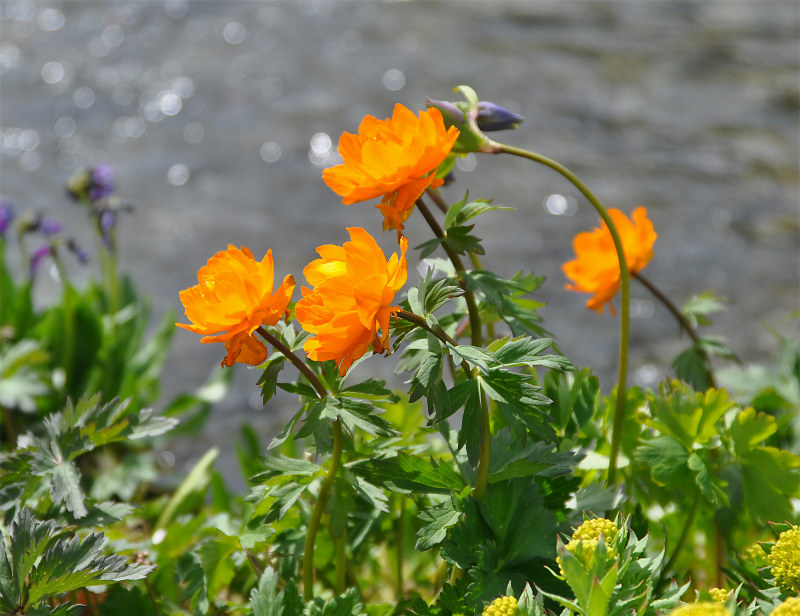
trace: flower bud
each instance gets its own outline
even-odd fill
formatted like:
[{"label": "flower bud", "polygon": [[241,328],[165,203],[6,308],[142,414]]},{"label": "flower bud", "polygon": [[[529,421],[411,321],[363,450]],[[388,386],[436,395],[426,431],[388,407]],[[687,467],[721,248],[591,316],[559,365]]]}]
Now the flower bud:
[{"label": "flower bud", "polygon": [[98,201],[109,196],[113,193],[115,188],[113,178],[113,167],[107,163],[103,163],[92,168],[90,172],[89,197],[92,201]]},{"label": "flower bud", "polygon": [[524,121],[524,117],[488,101],[480,101],[478,105],[477,124],[481,131],[497,131],[518,128],[519,124]]}]

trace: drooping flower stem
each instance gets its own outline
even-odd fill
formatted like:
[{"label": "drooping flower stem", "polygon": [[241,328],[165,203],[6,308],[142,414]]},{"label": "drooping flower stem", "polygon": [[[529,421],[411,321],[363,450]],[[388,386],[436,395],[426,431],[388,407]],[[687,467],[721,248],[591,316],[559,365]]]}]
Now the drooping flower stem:
[{"label": "drooping flower stem", "polygon": [[578,189],[595,209],[605,223],[611,235],[618,256],[620,268],[621,295],[620,344],[617,392],[607,479],[609,486],[616,483],[617,464],[621,443],[621,436],[625,410],[628,363],[628,351],[630,332],[630,274],[620,235],[611,217],[603,204],[572,171],[554,160],[534,152],[508,145],[492,142],[491,153],[504,153],[525,158],[544,165],[558,172]]},{"label": "drooping flower stem", "polygon": [[632,276],[645,286],[674,316],[683,330],[692,340],[706,367],[706,377],[710,386],[716,389],[716,384],[709,357],[705,351],[699,344],[701,339],[689,321],[677,306],[657,287],[648,279],[638,272],[632,274]]},{"label": "drooping flower stem", "polygon": [[[442,241],[442,246],[455,269],[458,277],[459,285],[463,289],[469,315],[471,334],[471,344],[474,346],[482,346],[482,331],[479,313],[475,300],[473,292],[467,288],[466,282],[463,276],[466,270],[459,255],[448,246],[446,242]],[[424,202],[421,198],[416,201],[417,207],[420,211],[436,237],[443,241],[446,237],[444,231],[430,211]]]},{"label": "drooping flower stem", "polygon": [[[343,448],[343,432],[341,423],[338,418],[332,423],[333,449],[329,468],[321,487],[309,521],[304,547],[303,562],[304,588],[304,597],[306,601],[313,599],[314,569],[313,565],[315,545],[321,519],[331,493],[332,487],[341,464]],[[324,398],[328,395],[328,391],[314,372],[295,353],[263,327],[259,327],[256,331],[270,344],[282,353],[308,380],[320,397]],[[338,561],[336,571],[345,570]],[[340,556],[337,550],[337,562]]]}]

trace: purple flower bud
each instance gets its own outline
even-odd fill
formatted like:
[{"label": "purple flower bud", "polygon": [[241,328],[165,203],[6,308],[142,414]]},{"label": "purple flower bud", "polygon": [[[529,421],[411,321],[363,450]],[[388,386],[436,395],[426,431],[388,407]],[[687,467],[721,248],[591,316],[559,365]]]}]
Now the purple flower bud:
[{"label": "purple flower bud", "polygon": [[92,201],[97,201],[111,195],[114,191],[113,168],[110,164],[105,163],[96,166],[91,170],[90,177],[89,196]]},{"label": "purple flower bud", "polygon": [[63,228],[61,224],[53,219],[49,218],[45,216],[41,216],[38,222],[38,229],[43,235],[48,236],[54,235],[61,232]]},{"label": "purple flower bud", "polygon": [[454,103],[447,101],[442,101],[426,98],[426,103],[427,107],[435,107],[442,113],[446,124],[454,122],[461,124],[465,122],[464,112]]},{"label": "purple flower bud", "polygon": [[504,130],[517,128],[520,123],[526,118],[488,101],[479,101],[478,106],[477,124],[480,130],[486,132]]},{"label": "purple flower bud", "polygon": [[13,206],[9,200],[3,197],[0,201],[0,236],[4,235],[7,229],[9,228],[14,217],[14,210]]},{"label": "purple flower bud", "polygon": [[36,249],[31,258],[29,275],[32,279],[38,269],[41,262],[45,257],[52,254],[52,246],[49,244],[45,244]]}]

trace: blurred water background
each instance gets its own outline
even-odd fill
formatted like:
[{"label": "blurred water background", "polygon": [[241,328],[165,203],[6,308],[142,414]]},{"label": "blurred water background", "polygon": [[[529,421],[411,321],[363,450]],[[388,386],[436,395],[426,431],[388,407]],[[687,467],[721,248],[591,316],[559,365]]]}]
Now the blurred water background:
[{"label": "blurred water background", "polygon": [[[343,131],[354,132],[363,115],[389,116],[396,101],[420,110],[427,98],[454,99],[453,87],[466,82],[481,95],[527,117],[520,130],[498,136],[503,141],[536,150],[571,167],[606,204],[629,213],[637,204],[646,206],[660,236],[646,275],[680,304],[695,293],[712,289],[733,301],[712,328],[748,361],[769,361],[778,347],[766,324],[789,336],[797,329],[789,314],[798,308],[798,52],[800,4],[792,0],[672,2],[500,1],[399,2],[319,0],[273,2],[209,1],[64,1],[2,0],[0,50],[2,144],[0,191],[20,208],[37,208],[64,222],[70,233],[90,245],[91,235],[83,211],[65,200],[64,182],[78,167],[112,162],[121,194],[137,208],[119,222],[121,266],[152,299],[154,318],[171,309],[179,311],[178,291],[195,283],[197,269],[229,243],[249,246],[258,258],[271,247],[278,275],[300,274],[320,244],[346,241],[346,226],[363,226],[377,234],[382,216],[370,205],[344,207],[320,180],[321,168],[337,163],[336,142]],[[549,304],[541,311],[564,353],[579,366],[593,365],[606,391],[614,382],[619,321],[584,309],[585,296],[565,291],[561,264],[572,258],[571,236],[598,224],[595,212],[564,179],[549,170],[519,159],[470,156],[458,162],[457,181],[444,192],[453,201],[467,190],[515,209],[478,219],[476,233],[485,239],[487,267],[509,277],[521,269],[549,277],[535,297]],[[237,366],[234,391],[217,406],[202,435],[170,445],[165,464],[186,465],[213,444],[222,445],[222,470],[236,477],[231,446],[245,420],[266,436],[296,408],[294,397],[281,393],[263,409],[255,385],[257,373]],[[633,284],[631,382],[652,387],[669,372],[669,362],[685,344],[671,316],[639,285]],[[180,329],[164,379],[164,399],[202,383],[219,365],[222,349]],[[399,386],[391,358],[361,365],[361,375],[373,372]],[[413,246],[430,237],[422,219],[414,215],[406,228]],[[386,251],[395,249],[393,232],[379,238]],[[45,280],[39,290],[45,299],[56,283]]]}]

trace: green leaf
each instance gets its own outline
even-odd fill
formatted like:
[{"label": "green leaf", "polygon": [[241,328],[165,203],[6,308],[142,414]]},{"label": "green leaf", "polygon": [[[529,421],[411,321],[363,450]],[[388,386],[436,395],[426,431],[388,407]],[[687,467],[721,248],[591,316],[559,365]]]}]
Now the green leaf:
[{"label": "green leaf", "polygon": [[446,228],[462,225],[469,220],[486,212],[498,209],[508,210],[513,208],[492,205],[491,200],[482,199],[478,199],[474,201],[468,202],[469,192],[467,191],[462,199],[451,206],[446,213],[444,224]]},{"label": "green leaf", "polygon": [[447,342],[447,349],[454,358],[457,363],[465,361],[469,364],[471,368],[477,367],[483,372],[488,372],[491,365],[496,365],[496,361],[490,353],[486,352],[483,348],[469,345],[452,345]]},{"label": "green leaf", "polygon": [[22,340],[5,348],[0,348],[0,406],[12,410],[17,410],[27,413],[34,413],[37,409],[37,398],[47,395],[50,391],[50,387],[47,381],[44,369],[49,360],[48,354],[42,350],[38,342],[31,340]]},{"label": "green leaf", "polygon": [[395,457],[374,459],[364,463],[354,465],[351,470],[372,482],[394,492],[409,494],[420,493],[430,493],[447,494],[460,491],[467,485],[463,477],[454,470],[448,462],[438,462],[431,457],[427,459],[418,456],[400,452]]},{"label": "green leaf", "polygon": [[748,507],[758,522],[763,523],[769,521],[793,519],[792,499],[800,497],[800,458],[792,453],[772,447],[757,447],[744,454],[741,459],[744,495]]},{"label": "green leaf", "polygon": [[692,391],[688,386],[677,381],[664,385],[660,396],[651,396],[649,401],[652,408],[652,418],[646,421],[647,425],[656,428],[663,434],[671,435],[681,442],[687,449],[691,449],[695,443],[703,444],[718,435],[719,429],[717,423],[734,404],[730,399],[726,391],[710,389],[704,393]]},{"label": "green leaf", "polygon": [[351,432],[357,427],[371,435],[393,436],[397,434],[388,422],[377,414],[385,412],[383,410],[363,401],[341,397],[328,397],[321,417],[332,419],[330,420],[340,419],[345,429]]},{"label": "green leaf", "polygon": [[756,413],[755,409],[750,407],[737,414],[729,429],[735,452],[739,457],[751,450],[758,444],[774,434],[778,428],[776,420],[771,416],[765,413]]},{"label": "green leaf", "polygon": [[709,376],[710,370],[710,366],[703,355],[695,345],[693,345],[676,356],[672,364],[676,376],[690,385],[695,389],[700,391],[704,391],[712,385]]},{"label": "green leaf", "polygon": [[417,533],[418,540],[414,548],[421,551],[427,550],[439,544],[445,539],[448,529],[453,526],[458,522],[462,512],[456,508],[452,498],[440,503],[432,506],[420,512],[419,517],[425,524]]},{"label": "green leaf", "polygon": [[395,403],[400,400],[392,391],[387,388],[384,380],[374,379],[369,379],[360,383],[348,386],[340,391],[341,395],[370,399],[388,399],[389,402]]},{"label": "green leaf", "polygon": [[661,436],[646,441],[636,449],[635,456],[638,461],[648,468],[653,479],[658,485],[680,485],[692,480],[687,465],[689,453],[683,444],[672,436]]},{"label": "green leaf", "polygon": [[575,370],[573,365],[563,356],[553,355],[540,356],[540,353],[552,346],[552,340],[546,338],[534,339],[526,336],[512,339],[504,344],[494,352],[495,360],[508,367],[523,366],[533,367],[538,366],[561,371]]},{"label": "green leaf", "polygon": [[482,389],[479,379],[470,379],[452,388],[450,392],[450,397],[456,409],[463,404],[464,408],[461,427],[458,432],[457,445],[459,450],[466,447],[467,456],[471,465],[475,466],[478,462],[483,432],[482,423]]},{"label": "green leaf", "polygon": [[682,313],[693,326],[704,325],[710,325],[711,321],[707,317],[708,314],[721,311],[725,309],[723,302],[726,301],[712,292],[707,292],[702,294],[691,297],[682,308]]},{"label": "green leaf", "polygon": [[84,495],[80,486],[80,474],[76,466],[68,460],[64,460],[60,464],[56,464],[52,469],[51,474],[51,497],[54,503],[63,503],[70,512],[77,518],[81,518],[87,515],[88,510],[84,503]]},{"label": "green leaf", "polygon": [[262,366],[263,372],[256,384],[261,386],[262,404],[266,404],[275,394],[278,376],[285,362],[285,356],[277,352]]},{"label": "green leaf", "polygon": [[253,612],[253,616],[282,616],[283,612],[283,591],[278,592],[278,575],[271,567],[267,567],[262,575],[257,588],[251,589],[250,598],[250,606]]}]

